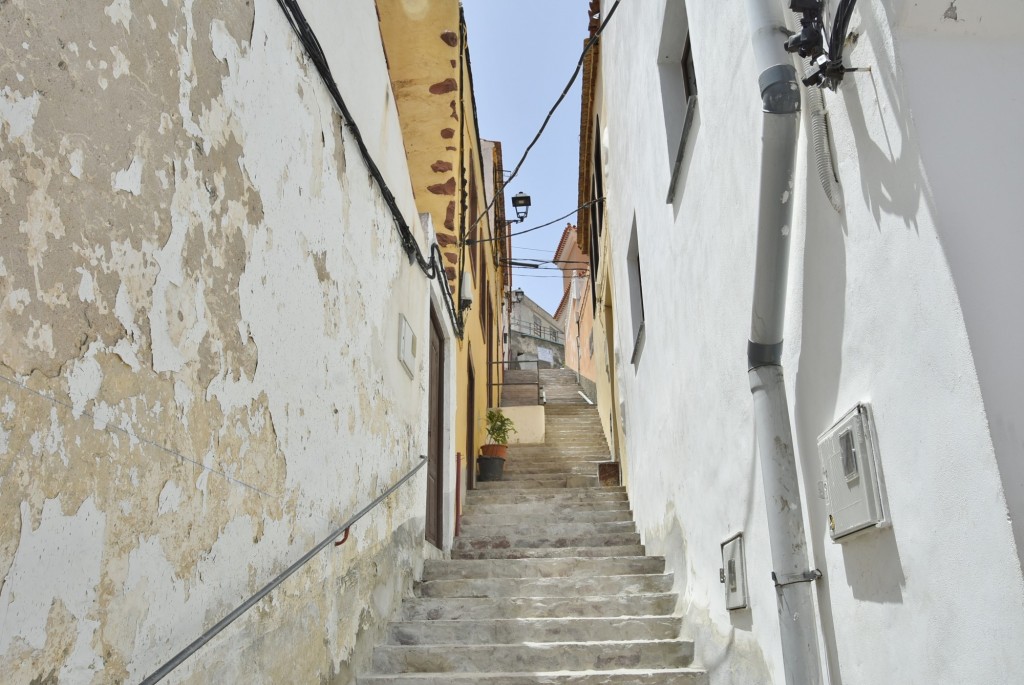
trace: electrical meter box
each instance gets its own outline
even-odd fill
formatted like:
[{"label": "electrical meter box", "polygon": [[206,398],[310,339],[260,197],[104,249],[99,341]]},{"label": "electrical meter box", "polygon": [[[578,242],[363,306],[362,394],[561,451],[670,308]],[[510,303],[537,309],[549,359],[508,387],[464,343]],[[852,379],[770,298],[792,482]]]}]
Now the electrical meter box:
[{"label": "electrical meter box", "polygon": [[745,563],[742,533],[739,533],[721,544],[722,562],[723,566],[720,570],[720,580],[725,586],[726,609],[731,610],[746,608],[748,604]]},{"label": "electrical meter box", "polygon": [[829,532],[833,541],[842,542],[847,536],[875,527],[887,527],[890,522],[870,405],[863,403],[856,406],[818,438],[818,447],[823,476],[823,494],[827,504]]},{"label": "electrical meter box", "polygon": [[399,334],[398,357],[404,369],[411,379],[415,377],[415,371],[417,348],[417,339],[408,321],[404,315],[399,314]]}]

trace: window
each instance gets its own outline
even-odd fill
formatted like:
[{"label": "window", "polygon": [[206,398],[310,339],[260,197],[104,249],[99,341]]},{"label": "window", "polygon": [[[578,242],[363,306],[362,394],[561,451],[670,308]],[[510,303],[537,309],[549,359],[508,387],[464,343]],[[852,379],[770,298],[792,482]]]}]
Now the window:
[{"label": "window", "polygon": [[673,201],[688,138],[695,114],[698,87],[694,65],[686,7],[684,0],[667,0],[658,57],[666,133],[669,179],[666,203]]},{"label": "window", "polygon": [[631,363],[636,367],[639,363],[645,339],[645,320],[640,259],[638,244],[636,219],[634,215],[629,246],[627,253],[627,265],[632,326],[632,335],[634,342]]}]

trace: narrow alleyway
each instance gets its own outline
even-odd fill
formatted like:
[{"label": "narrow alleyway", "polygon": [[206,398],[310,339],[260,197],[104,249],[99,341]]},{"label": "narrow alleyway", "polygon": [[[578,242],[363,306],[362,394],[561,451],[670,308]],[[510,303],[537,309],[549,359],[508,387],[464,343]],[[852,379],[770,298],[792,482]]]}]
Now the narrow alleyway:
[{"label": "narrow alleyway", "polygon": [[544,372],[547,395],[545,444],[510,446],[503,482],[478,482],[478,489],[468,493],[460,537],[456,538],[451,560],[426,562],[423,580],[416,587],[416,596],[403,602],[400,619],[389,626],[387,643],[374,650],[374,674],[360,678],[361,685],[396,683],[446,684],[454,682],[524,685],[531,683],[707,683],[706,674],[690,667],[694,642],[680,638],[681,620],[674,615],[677,599],[662,558],[646,557],[633,523],[627,495],[623,487],[600,487],[597,463],[610,459],[596,409],[579,395],[574,373]]}]

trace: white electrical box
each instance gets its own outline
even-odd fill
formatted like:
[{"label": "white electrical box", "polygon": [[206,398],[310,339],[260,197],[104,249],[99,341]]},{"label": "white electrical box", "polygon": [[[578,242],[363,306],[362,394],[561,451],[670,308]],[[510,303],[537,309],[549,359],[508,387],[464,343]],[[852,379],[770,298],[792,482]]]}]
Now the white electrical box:
[{"label": "white electrical box", "polygon": [[742,609],[747,607],[748,603],[745,562],[742,533],[739,533],[721,544],[722,564],[720,571],[720,581],[725,585],[725,603],[728,610]]},{"label": "white electrical box", "polygon": [[414,333],[409,323],[404,315],[399,314],[399,336],[398,357],[400,361],[410,378],[414,378],[417,341]]},{"label": "white electrical box", "polygon": [[874,527],[886,527],[890,522],[870,405],[861,403],[852,409],[818,439],[818,448],[823,474],[823,494],[826,501],[830,536],[836,542],[847,536]]}]

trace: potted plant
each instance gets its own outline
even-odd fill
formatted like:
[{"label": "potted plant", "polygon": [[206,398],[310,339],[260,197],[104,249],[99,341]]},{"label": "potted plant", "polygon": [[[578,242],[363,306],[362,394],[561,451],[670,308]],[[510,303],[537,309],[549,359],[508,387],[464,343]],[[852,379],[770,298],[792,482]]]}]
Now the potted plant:
[{"label": "potted plant", "polygon": [[504,463],[507,456],[507,446],[510,433],[516,432],[514,422],[498,409],[489,409],[486,416],[487,422],[486,431],[491,442],[481,446],[481,456],[477,457],[480,468],[479,480],[484,481],[493,481],[502,480]]}]

